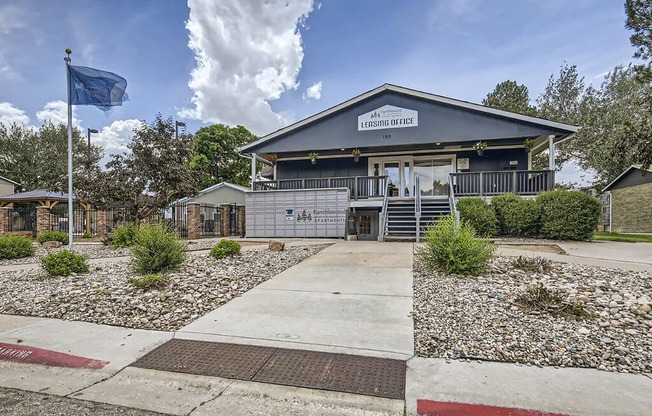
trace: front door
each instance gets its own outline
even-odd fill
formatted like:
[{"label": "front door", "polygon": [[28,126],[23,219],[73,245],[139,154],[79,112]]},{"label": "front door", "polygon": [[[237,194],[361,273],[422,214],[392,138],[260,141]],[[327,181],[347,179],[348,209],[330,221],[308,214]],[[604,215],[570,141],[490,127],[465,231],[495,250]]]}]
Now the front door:
[{"label": "front door", "polygon": [[389,188],[389,197],[402,197],[409,196],[409,190],[406,183],[409,181],[409,163],[407,168],[402,168],[402,161],[398,160],[394,160],[390,161],[383,161],[383,175],[388,176]]},{"label": "front door", "polygon": [[449,184],[450,178],[449,174],[453,171],[453,159],[450,157],[434,157],[432,158],[415,159],[413,163],[414,175],[419,177],[419,191],[422,196],[449,196]]}]

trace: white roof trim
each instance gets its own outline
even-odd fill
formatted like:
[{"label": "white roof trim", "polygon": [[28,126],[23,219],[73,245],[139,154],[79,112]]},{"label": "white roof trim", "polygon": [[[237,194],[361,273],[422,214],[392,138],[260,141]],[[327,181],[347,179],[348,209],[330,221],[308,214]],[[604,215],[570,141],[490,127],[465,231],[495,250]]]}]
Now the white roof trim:
[{"label": "white roof trim", "polygon": [[328,109],[304,119],[284,128],[278,130],[239,148],[240,152],[263,143],[323,118],[354,104],[385,91],[392,91],[432,101],[446,104],[485,113],[518,120],[573,132],[577,131],[578,127],[566,124],[497,109],[487,107],[482,105],[424,92],[390,84],[385,84],[376,88]]},{"label": "white roof trim", "polygon": [[244,192],[249,191],[249,189],[233,184],[225,182],[221,182],[201,190],[196,194],[190,197],[181,198],[169,204],[172,205],[188,201],[205,194],[221,188],[223,187],[227,187],[240,192]]},{"label": "white roof trim", "polygon": [[633,169],[645,170],[652,173],[652,169],[648,168],[649,169],[643,169],[641,164],[635,164],[633,165],[632,165],[626,169],[615,179],[603,188],[602,192],[603,192],[607,191],[610,187]]},{"label": "white roof trim", "polygon": [[14,181],[4,177],[0,176],[0,179],[4,180],[11,183],[15,185],[19,185],[21,184]]}]

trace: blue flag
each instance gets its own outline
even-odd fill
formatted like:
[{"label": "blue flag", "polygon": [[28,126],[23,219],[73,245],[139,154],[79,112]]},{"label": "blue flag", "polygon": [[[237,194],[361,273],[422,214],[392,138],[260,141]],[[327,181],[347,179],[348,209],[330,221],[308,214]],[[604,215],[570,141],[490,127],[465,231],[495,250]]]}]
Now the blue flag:
[{"label": "blue flag", "polygon": [[126,79],[114,73],[82,66],[76,66],[68,65],[70,81],[71,104],[76,105],[93,105],[104,111],[110,110],[114,106],[121,106],[123,102],[128,100],[128,96],[126,92],[127,83]]}]

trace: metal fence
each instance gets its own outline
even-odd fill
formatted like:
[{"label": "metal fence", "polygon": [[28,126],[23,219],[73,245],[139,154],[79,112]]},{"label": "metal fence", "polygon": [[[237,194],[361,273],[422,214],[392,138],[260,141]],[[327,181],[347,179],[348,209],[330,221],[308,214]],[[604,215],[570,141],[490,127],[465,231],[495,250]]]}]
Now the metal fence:
[{"label": "metal fence", "polygon": [[[87,209],[79,205],[73,205],[73,236],[78,237],[86,235],[91,236],[97,234],[97,210],[93,209]],[[49,209],[49,229],[68,233],[68,204],[59,204]]]},{"label": "metal fence", "polygon": [[6,232],[29,232],[36,233],[36,208],[32,205],[21,206],[15,204],[13,208],[8,210],[8,220],[6,224]]},{"label": "metal fence", "polygon": [[200,204],[200,215],[201,237],[217,236],[222,235],[221,207],[209,204]]}]

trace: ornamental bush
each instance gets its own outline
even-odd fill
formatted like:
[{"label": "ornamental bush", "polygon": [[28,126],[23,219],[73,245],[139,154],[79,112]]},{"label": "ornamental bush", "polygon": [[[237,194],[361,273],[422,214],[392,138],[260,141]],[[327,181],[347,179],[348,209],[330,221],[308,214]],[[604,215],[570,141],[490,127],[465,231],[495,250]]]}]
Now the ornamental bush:
[{"label": "ornamental bush", "polygon": [[541,210],[541,226],[540,235],[546,238],[566,240],[589,240],[597,228],[601,214],[601,205],[598,200],[583,192],[557,190],[542,193],[536,198]]},{"label": "ornamental bush", "polygon": [[210,255],[216,259],[238,255],[240,254],[241,247],[240,244],[232,240],[224,239],[219,241],[217,245],[211,250]]},{"label": "ornamental bush", "polygon": [[52,253],[42,258],[41,261],[43,267],[50,275],[57,276],[67,276],[73,273],[81,273],[89,271],[89,267],[84,256],[71,252],[67,250],[63,250],[56,253]]},{"label": "ornamental bush", "polygon": [[497,221],[494,209],[481,198],[462,198],[457,201],[456,207],[460,214],[460,218],[464,220],[474,228],[478,236],[483,237],[490,237],[496,234],[497,230]]},{"label": "ornamental bush", "polygon": [[504,213],[508,205],[519,202],[521,198],[514,194],[504,194],[492,197],[491,204],[495,212],[496,217],[498,225],[498,233],[502,235],[509,234],[505,226],[505,217]]},{"label": "ornamental bush", "polygon": [[119,248],[130,247],[134,245],[138,228],[136,224],[131,222],[128,222],[123,225],[118,227],[114,229],[107,239],[108,244],[115,249]]},{"label": "ornamental bush", "polygon": [[0,236],[0,259],[14,259],[28,257],[34,255],[34,248],[31,239],[26,237],[6,235],[8,236]]},{"label": "ornamental bush", "polygon": [[134,244],[131,248],[132,255],[132,265],[138,272],[145,273],[155,273],[164,272],[175,269],[182,264],[186,256],[184,244],[178,240],[178,234],[174,231],[169,229],[163,224],[157,224],[155,225],[145,225],[140,228],[135,237]]},{"label": "ornamental bush", "polygon": [[535,200],[529,199],[525,199],[517,197],[517,199],[512,200],[502,206],[502,217],[503,221],[502,228],[505,234],[515,236],[536,237],[539,233],[541,214],[540,206]]},{"label": "ornamental bush", "polygon": [[54,230],[46,231],[39,233],[37,237],[37,241],[41,244],[48,241],[57,241],[64,245],[68,245],[68,234],[65,232]]},{"label": "ornamental bush", "polygon": [[476,275],[485,271],[494,252],[494,248],[491,242],[476,237],[475,231],[471,225],[463,220],[458,224],[453,216],[449,215],[429,226],[426,233],[424,246],[418,250],[417,255],[426,266],[439,268],[447,274]]},{"label": "ornamental bush", "polygon": [[169,276],[165,275],[157,274],[147,274],[147,275],[140,277],[129,278],[127,282],[136,287],[143,289],[157,288],[161,288],[167,286],[169,282]]}]

